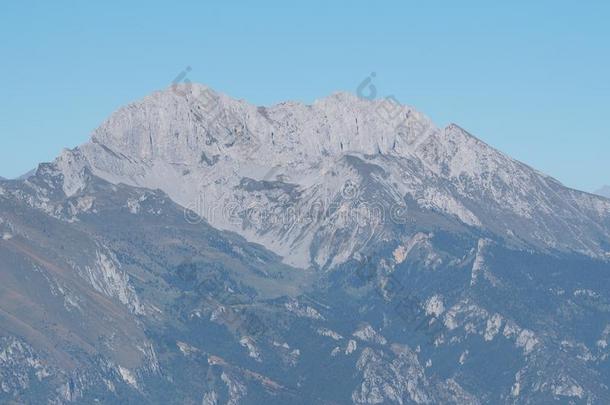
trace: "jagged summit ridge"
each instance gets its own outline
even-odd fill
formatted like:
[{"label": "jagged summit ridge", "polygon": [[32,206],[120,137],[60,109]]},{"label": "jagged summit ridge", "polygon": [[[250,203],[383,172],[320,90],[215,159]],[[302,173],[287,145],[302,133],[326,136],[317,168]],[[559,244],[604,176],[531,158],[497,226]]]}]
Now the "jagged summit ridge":
[{"label": "jagged summit ridge", "polygon": [[140,101],[126,106],[115,113],[93,133],[92,142],[101,144],[113,150],[125,150],[143,160],[157,158],[190,161],[199,159],[198,150],[202,148],[212,153],[230,153],[229,146],[247,147],[262,146],[268,154],[263,160],[268,161],[269,157],[289,152],[304,156],[335,155],[347,152],[357,152],[366,154],[404,152],[408,145],[407,132],[396,132],[397,124],[404,124],[404,128],[437,130],[427,118],[407,106],[400,106],[393,120],[382,120],[379,111],[381,102],[365,100],[348,93],[337,93],[308,105],[295,102],[287,102],[268,107],[258,107],[241,100],[235,100],[201,85],[181,86],[156,92]]}]

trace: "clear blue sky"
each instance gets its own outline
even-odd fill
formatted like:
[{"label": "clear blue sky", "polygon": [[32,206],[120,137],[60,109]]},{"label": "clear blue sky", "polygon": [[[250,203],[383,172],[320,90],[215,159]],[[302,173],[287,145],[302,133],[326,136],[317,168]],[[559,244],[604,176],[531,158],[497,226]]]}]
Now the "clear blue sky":
[{"label": "clear blue sky", "polygon": [[73,147],[86,141],[91,131],[120,106],[166,86],[187,66],[193,67],[188,79],[209,85],[224,93],[259,104],[271,104],[288,98],[309,102],[338,90],[354,91],[363,78],[373,71],[377,74],[375,83],[381,96],[391,95],[431,116],[441,126],[453,121],[494,146],[576,188],[591,190],[610,182],[610,24],[610,1],[497,1],[243,1],[193,2],[117,1],[6,1],[0,4],[0,176],[13,177],[35,166],[37,162],[52,160],[63,147]]}]

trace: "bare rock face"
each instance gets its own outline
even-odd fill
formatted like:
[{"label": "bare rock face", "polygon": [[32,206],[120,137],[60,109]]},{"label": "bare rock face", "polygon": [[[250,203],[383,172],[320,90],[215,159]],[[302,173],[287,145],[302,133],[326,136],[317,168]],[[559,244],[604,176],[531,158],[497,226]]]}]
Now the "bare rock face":
[{"label": "bare rock face", "polygon": [[[155,93],[116,112],[94,132],[90,142],[64,154],[56,161],[64,170],[66,181],[64,188],[68,193],[78,188],[78,172],[84,168],[109,181],[165,191],[175,201],[198,214],[216,227],[235,231],[283,256],[288,263],[300,266],[333,267],[349,258],[378,228],[390,233],[394,223],[415,218],[421,213],[455,221],[456,225],[482,233],[490,232],[521,248],[578,252],[593,257],[607,257],[609,248],[599,241],[608,238],[610,225],[610,201],[566,188],[554,180],[488,146],[454,124],[437,129],[427,117],[406,106],[392,105],[392,112],[383,101],[370,101],[345,93],[336,94],[310,105],[288,102],[269,107],[258,107],[233,99],[200,85],[183,85]],[[340,208],[335,205],[347,192],[350,199],[349,214],[355,218],[359,206],[367,211],[358,227],[350,217],[349,229],[332,215]],[[374,225],[372,219],[375,209],[383,214],[382,223]],[[410,211],[395,219],[392,212]],[[325,214],[320,218],[311,218],[321,210]],[[329,251],[329,245],[342,247],[336,251]]]}]

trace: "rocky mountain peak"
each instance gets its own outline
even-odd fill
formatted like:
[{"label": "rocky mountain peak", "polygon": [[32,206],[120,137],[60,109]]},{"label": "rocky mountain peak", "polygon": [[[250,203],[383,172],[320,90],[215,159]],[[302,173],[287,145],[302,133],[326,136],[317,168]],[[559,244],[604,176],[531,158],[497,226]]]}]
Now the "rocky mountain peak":
[{"label": "rocky mountain peak", "polygon": [[[354,238],[366,240],[366,236],[345,236],[345,251],[325,252],[321,257],[311,249],[319,231],[332,235],[340,231],[336,222],[289,226],[253,223],[248,213],[253,205],[267,214],[298,208],[306,211],[321,201],[328,203],[342,197],[341,191],[347,181],[358,189],[359,203],[379,204],[387,209],[412,201],[411,213],[427,211],[483,233],[490,232],[523,247],[574,251],[591,256],[606,257],[608,253],[600,241],[610,234],[610,203],[606,200],[565,188],[555,180],[500,152],[473,136],[455,123],[439,129],[424,115],[391,99],[369,100],[347,93],[337,93],[308,105],[297,102],[286,102],[266,107],[231,98],[202,85],[189,83],[169,87],[119,109],[93,133],[91,141],[60,156],[56,162],[66,180],[64,188],[67,194],[77,191],[83,167],[109,182],[163,190],[177,203],[195,210],[216,227],[236,231],[291,260],[291,264],[305,267],[312,263],[338,263],[331,258],[339,255],[345,261],[355,250]],[[204,211],[223,211],[229,206],[236,206],[239,213],[233,218]],[[414,225],[425,228],[429,227],[420,220]],[[280,181],[271,188],[269,181]]]}]

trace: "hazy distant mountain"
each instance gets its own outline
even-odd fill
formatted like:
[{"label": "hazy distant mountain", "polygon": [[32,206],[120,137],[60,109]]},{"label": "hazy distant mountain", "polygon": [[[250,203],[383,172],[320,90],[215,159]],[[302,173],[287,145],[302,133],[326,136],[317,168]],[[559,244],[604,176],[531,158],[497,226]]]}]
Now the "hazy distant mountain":
[{"label": "hazy distant mountain", "polygon": [[[36,173],[36,169],[33,169],[22,175],[16,178],[18,180],[24,180],[32,176]],[[1,176],[0,175],[0,180],[7,180],[7,179]]]},{"label": "hazy distant mountain", "polygon": [[106,403],[314,403],[327,404],[346,403],[609,403],[610,359],[610,201],[573,190],[486,145],[456,125],[438,128],[416,110],[384,100],[370,101],[343,92],[308,105],[291,102],[260,108],[195,85],[170,88],[120,109],[95,131],[90,142],[61,154],[54,163],[40,165],[35,175],[21,181],[0,183],[0,327],[0,401]]},{"label": "hazy distant mountain", "polygon": [[610,198],[610,186],[606,185],[607,186],[604,186],[594,193],[604,197]]},{"label": "hazy distant mountain", "polygon": [[33,176],[36,172],[36,169],[33,169],[29,171],[18,177],[16,178],[19,180],[24,180],[28,178]]}]

